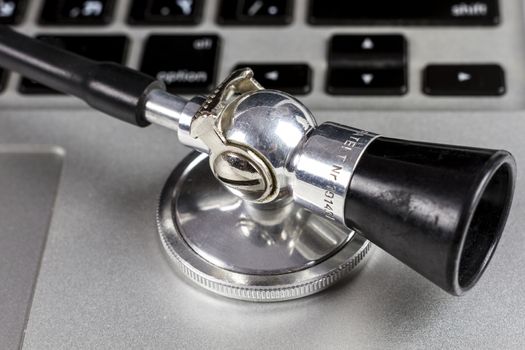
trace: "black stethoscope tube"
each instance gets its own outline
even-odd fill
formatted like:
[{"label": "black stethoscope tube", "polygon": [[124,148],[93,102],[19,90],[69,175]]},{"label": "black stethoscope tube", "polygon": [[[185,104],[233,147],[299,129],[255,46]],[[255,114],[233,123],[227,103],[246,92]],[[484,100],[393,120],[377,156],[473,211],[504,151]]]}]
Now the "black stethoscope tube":
[{"label": "black stethoscope tube", "polygon": [[145,97],[149,91],[155,88],[164,88],[163,84],[152,77],[118,64],[107,62],[100,63],[61,49],[52,46],[19,33],[6,26],[0,26],[0,66],[15,71],[28,78],[48,86],[63,93],[75,96],[83,100],[94,108],[116,118],[138,126],[146,126],[150,124],[143,116]]}]

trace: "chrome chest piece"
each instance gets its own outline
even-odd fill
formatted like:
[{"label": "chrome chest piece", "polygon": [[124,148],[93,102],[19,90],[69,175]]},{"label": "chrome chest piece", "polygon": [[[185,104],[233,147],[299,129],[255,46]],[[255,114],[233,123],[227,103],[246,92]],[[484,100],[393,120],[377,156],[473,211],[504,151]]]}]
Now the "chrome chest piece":
[{"label": "chrome chest piece", "polygon": [[203,141],[208,147],[210,151],[209,158],[210,166],[216,178],[224,185],[241,198],[251,201],[261,203],[268,202],[274,199],[276,190],[275,177],[270,167],[253,147],[227,138],[227,130],[231,128],[233,122],[236,106],[251,93],[263,90],[259,83],[253,79],[253,72],[249,70],[238,70],[225,80],[207,99],[197,113],[191,125],[190,135]]},{"label": "chrome chest piece", "polygon": [[188,156],[173,172],[163,190],[158,211],[158,226],[162,243],[169,258],[182,273],[199,285],[215,293],[233,298],[254,301],[277,301],[303,297],[323,290],[353,271],[371,249],[370,243],[357,233],[323,217],[311,213],[293,202],[295,153],[316,125],[315,120],[302,104],[289,95],[276,91],[263,89],[254,79],[251,70],[241,70],[235,72],[209,96],[192,118],[189,130],[190,135],[207,146],[210,155],[195,153]]}]

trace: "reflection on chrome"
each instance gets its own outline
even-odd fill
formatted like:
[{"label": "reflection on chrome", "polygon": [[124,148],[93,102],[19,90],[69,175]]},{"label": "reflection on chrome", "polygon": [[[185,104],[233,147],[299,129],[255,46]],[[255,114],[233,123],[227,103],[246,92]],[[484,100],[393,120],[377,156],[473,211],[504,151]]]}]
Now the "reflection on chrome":
[{"label": "reflection on chrome", "polygon": [[206,161],[201,161],[193,170],[181,185],[173,201],[177,209],[177,224],[181,234],[194,251],[213,264],[234,271],[245,273],[253,272],[271,274],[296,271],[315,264],[338,251],[352,237],[353,233],[296,205],[291,201],[268,204],[255,204],[242,201],[220,185],[210,172]]}]

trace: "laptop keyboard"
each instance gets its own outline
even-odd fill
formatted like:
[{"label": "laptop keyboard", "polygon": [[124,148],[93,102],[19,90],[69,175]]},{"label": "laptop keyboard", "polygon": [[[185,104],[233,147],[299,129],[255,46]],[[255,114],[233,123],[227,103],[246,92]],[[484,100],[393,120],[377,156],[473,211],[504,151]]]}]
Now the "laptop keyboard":
[{"label": "laptop keyboard", "polygon": [[[46,0],[42,2],[25,0],[0,0],[0,23],[11,24],[21,30],[28,26],[37,38],[96,60],[114,61],[132,66],[164,81],[171,92],[190,95],[207,93],[233,69],[248,66],[253,68],[259,81],[267,88],[278,89],[313,100],[315,105],[325,109],[334,100],[338,106],[351,105],[352,99],[367,97],[372,100],[386,97],[409,99],[415,95],[420,102],[423,98],[490,96],[500,100],[513,91],[506,81],[505,63],[478,55],[462,56],[452,55],[447,61],[445,53],[437,61],[423,59],[412,54],[413,36],[421,40],[422,34],[431,41],[435,32],[445,38],[456,31],[460,37],[463,29],[470,36],[477,36],[476,31],[497,37],[497,33],[504,24],[501,14],[502,1],[492,0],[465,1],[451,0],[375,0],[359,1],[337,0],[154,0]],[[15,79],[15,94],[21,96],[56,96],[56,92],[37,83],[2,71],[0,75],[0,89],[5,90],[7,80]],[[227,52],[231,37],[254,34],[254,50],[249,46],[237,53]],[[309,47],[308,33],[312,33],[312,41],[324,36],[324,45],[311,45],[312,58],[303,54]],[[477,54],[483,44],[469,41],[470,51]],[[491,104],[499,109],[504,103],[483,101],[482,109]],[[265,47],[273,54],[258,55]],[[293,40],[289,45],[282,45],[285,38]],[[415,59],[420,70],[410,66]],[[302,33],[299,39],[294,40],[294,33]],[[130,65],[131,51],[135,57]],[[293,53],[301,45],[301,52]],[[461,105],[454,101],[450,106]],[[410,101],[400,105],[410,106]]]}]

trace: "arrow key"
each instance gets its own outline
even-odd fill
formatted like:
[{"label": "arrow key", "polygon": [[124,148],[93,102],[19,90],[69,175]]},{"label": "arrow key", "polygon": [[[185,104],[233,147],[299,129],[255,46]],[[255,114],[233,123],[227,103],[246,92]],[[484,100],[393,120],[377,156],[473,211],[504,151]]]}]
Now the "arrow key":
[{"label": "arrow key", "polygon": [[248,67],[254,71],[255,79],[264,87],[268,89],[272,89],[281,90],[296,95],[304,95],[310,92],[311,88],[311,68],[306,64],[261,64],[243,63],[238,65],[234,68],[236,69]]},{"label": "arrow key", "polygon": [[499,96],[505,94],[505,81],[503,69],[499,65],[491,64],[477,64],[475,65],[430,65],[425,69],[423,79],[423,92],[429,95],[448,96]]},{"label": "arrow key", "polygon": [[406,71],[404,68],[350,68],[333,66],[329,70],[327,84],[327,93],[335,95],[404,95],[408,90]]}]

